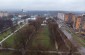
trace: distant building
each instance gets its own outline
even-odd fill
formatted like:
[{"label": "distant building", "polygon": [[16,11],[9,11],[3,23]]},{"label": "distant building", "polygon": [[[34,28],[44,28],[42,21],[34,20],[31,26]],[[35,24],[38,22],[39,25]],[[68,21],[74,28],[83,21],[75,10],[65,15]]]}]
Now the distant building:
[{"label": "distant building", "polygon": [[7,12],[0,11],[0,17],[7,16],[10,14]]},{"label": "distant building", "polygon": [[11,19],[13,23],[13,25],[17,25],[18,23],[18,19],[20,19],[16,16],[12,16],[14,17],[12,18]]},{"label": "distant building", "polygon": [[21,14],[17,16],[20,17],[20,18],[25,16],[27,15]]},{"label": "distant building", "polygon": [[64,20],[64,13],[58,13],[57,17],[61,20],[65,21]]},{"label": "distant building", "polygon": [[17,24],[20,19],[19,17],[13,14],[14,15],[10,15],[5,19],[10,20],[11,20],[13,25],[13,26],[17,25]]}]

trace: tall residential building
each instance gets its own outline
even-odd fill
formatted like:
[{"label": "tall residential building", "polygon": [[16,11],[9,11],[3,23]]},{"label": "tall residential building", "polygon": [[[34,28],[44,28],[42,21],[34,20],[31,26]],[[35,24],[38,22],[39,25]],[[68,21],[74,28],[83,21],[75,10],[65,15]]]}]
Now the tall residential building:
[{"label": "tall residential building", "polygon": [[69,14],[65,14],[64,19],[65,23],[69,25],[70,25],[73,29],[75,25],[75,21],[76,17],[74,14],[70,13]]},{"label": "tall residential building", "polygon": [[77,34],[78,33],[80,33],[85,35],[85,15],[81,15],[83,16],[78,16],[76,19],[76,26],[75,26]]},{"label": "tall residential building", "polygon": [[82,16],[78,16],[76,19],[75,29],[78,33],[80,30],[82,18]]}]

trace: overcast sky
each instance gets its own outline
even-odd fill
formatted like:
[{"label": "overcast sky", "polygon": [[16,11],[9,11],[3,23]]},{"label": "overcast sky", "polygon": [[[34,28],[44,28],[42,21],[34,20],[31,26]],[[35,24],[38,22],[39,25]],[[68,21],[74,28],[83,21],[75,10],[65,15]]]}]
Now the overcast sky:
[{"label": "overcast sky", "polygon": [[59,10],[72,11],[85,11],[85,0],[0,0],[0,10],[9,9],[14,9],[17,10],[15,9],[19,10],[21,9],[28,10]]}]

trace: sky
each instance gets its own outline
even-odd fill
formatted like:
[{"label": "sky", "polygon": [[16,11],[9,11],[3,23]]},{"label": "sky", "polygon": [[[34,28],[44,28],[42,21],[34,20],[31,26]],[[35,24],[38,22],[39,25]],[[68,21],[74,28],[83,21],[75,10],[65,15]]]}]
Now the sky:
[{"label": "sky", "polygon": [[67,11],[85,11],[85,0],[0,0],[0,10],[22,10],[20,9],[29,10],[48,10],[46,11],[50,10],[54,10]]}]

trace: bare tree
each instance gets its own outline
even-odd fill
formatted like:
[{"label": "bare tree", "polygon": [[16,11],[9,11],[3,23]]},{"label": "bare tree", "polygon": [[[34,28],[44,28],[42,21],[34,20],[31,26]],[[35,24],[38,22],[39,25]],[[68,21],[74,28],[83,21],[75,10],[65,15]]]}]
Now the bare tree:
[{"label": "bare tree", "polygon": [[16,36],[15,39],[15,43],[14,48],[19,50],[20,51],[22,55],[25,55],[27,50],[28,50],[30,37],[32,37],[30,35],[35,31],[33,26],[29,25],[31,26],[26,26],[20,30],[19,30],[15,36]]}]

